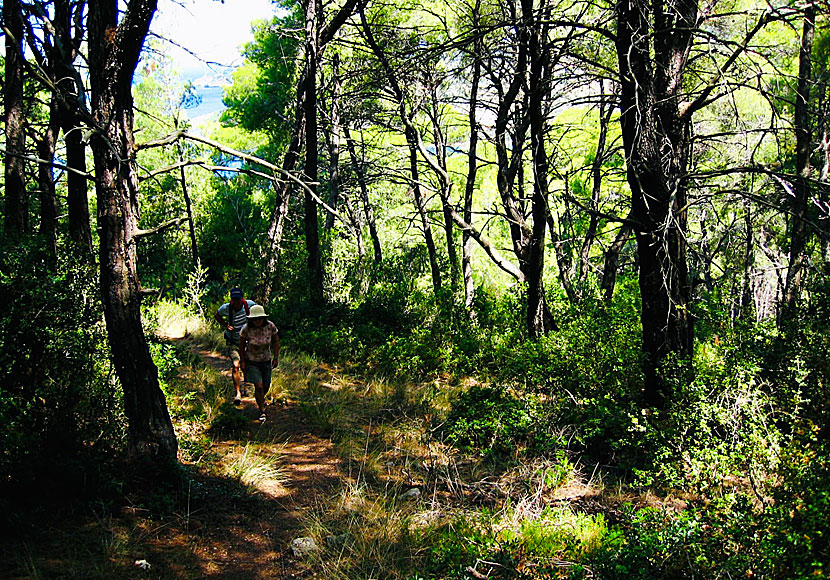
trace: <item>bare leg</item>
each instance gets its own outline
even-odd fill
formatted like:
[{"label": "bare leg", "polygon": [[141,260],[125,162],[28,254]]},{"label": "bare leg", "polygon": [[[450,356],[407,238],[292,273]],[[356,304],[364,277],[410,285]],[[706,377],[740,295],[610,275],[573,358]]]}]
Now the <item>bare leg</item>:
[{"label": "bare leg", "polygon": [[255,387],[255,398],[260,411],[260,413],[265,413],[265,397],[266,391],[263,386],[263,382],[259,381],[254,383]]},{"label": "bare leg", "polygon": [[236,393],[236,397],[237,399],[241,398],[241,372],[240,365],[239,361],[235,360],[232,363],[232,377]]}]

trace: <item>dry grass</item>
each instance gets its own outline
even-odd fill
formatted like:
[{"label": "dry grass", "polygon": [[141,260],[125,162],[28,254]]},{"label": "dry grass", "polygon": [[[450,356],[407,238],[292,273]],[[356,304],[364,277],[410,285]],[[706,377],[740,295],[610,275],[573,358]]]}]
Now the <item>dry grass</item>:
[{"label": "dry grass", "polygon": [[275,484],[280,485],[286,484],[287,480],[284,470],[280,467],[280,461],[282,456],[279,452],[275,453],[270,453],[264,450],[262,444],[247,443],[242,449],[237,448],[223,459],[226,474],[233,479],[247,487],[261,490],[271,487]]}]

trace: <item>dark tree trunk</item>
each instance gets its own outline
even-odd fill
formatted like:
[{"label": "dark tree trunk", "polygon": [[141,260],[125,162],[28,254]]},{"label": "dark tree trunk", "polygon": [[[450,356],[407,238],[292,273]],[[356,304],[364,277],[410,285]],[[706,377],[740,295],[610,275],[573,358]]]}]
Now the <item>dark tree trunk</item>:
[{"label": "dark tree trunk", "polygon": [[310,189],[304,192],[304,222],[307,257],[307,268],[309,279],[309,296],[312,304],[319,306],[324,303],[324,277],[322,263],[317,204],[314,197],[317,193],[318,171],[317,95],[317,77],[319,34],[318,20],[322,7],[318,0],[304,0],[306,35],[306,47],[305,51],[306,67],[305,104],[306,144],[304,173],[308,181],[307,186]]},{"label": "dark tree trunk", "polygon": [[604,101],[600,103],[599,113],[600,129],[594,160],[592,164],[592,194],[590,207],[592,212],[589,218],[589,226],[579,253],[579,258],[577,262],[578,272],[576,276],[579,290],[579,298],[582,298],[585,284],[588,275],[590,252],[595,239],[599,223],[598,214],[602,183],[602,167],[606,152],[606,144],[608,129],[614,108],[606,105]]},{"label": "dark tree trunk", "polygon": [[[274,208],[267,233],[268,246],[266,263],[259,290],[259,294],[266,306],[270,298],[274,280],[278,266],[285,220],[288,213],[291,190],[289,179],[285,179],[275,187],[276,192]],[[298,82],[297,91],[297,100],[295,108],[295,119],[291,139],[283,160],[282,169],[285,174],[294,171],[299,160],[303,142],[305,138],[305,123],[306,75],[305,70]]]},{"label": "dark tree trunk", "polygon": [[[318,0],[305,0],[304,7],[307,17],[310,10],[314,15],[311,22],[306,18],[306,30],[313,29],[315,36],[306,36],[306,51],[311,43],[316,51],[313,55],[306,54],[306,67],[298,82],[294,129],[290,143],[283,161],[282,169],[284,173],[293,171],[297,165],[305,136],[308,131],[309,110],[314,111],[313,120],[315,124],[313,141],[316,149],[316,110],[306,102],[309,96],[307,90],[310,85],[313,89],[316,107],[316,68],[320,53],[331,40],[355,8],[358,0],[346,0],[329,24],[317,38],[316,34],[323,16]],[[270,297],[274,278],[278,264],[285,219],[287,215],[290,196],[290,186],[287,179],[277,189],[274,211],[271,218],[267,234],[269,245],[264,275],[259,290],[266,304]],[[313,258],[309,254],[309,270],[312,278],[317,279],[312,285],[318,287],[310,290],[313,300],[323,301],[323,278],[322,263],[319,253],[319,227],[315,219],[314,225],[309,223],[309,212],[306,210],[306,235],[314,237],[310,230],[317,230],[317,247],[313,249],[318,258]],[[305,205],[307,210],[310,195],[306,192]],[[314,69],[309,69],[308,64],[313,64]],[[320,258],[319,269],[316,262]],[[312,213],[317,214],[316,206]],[[308,146],[308,136],[305,140]]]},{"label": "dark tree trunk", "polygon": [[[414,129],[407,119],[404,131],[406,137],[409,154],[410,175],[412,182],[411,190],[414,198],[416,209],[420,218],[422,231],[427,249],[430,266],[434,293],[438,296],[442,284],[435,243],[433,238],[425,201],[420,185],[420,176],[418,164],[418,155],[417,136]],[[406,118],[406,114],[403,109],[404,105],[402,100],[400,104],[402,117]]]},{"label": "dark tree trunk", "polygon": [[439,194],[442,202],[443,221],[448,260],[450,264],[450,281],[454,292],[460,291],[461,283],[461,268],[455,243],[452,210],[449,200],[451,189],[451,183],[448,172],[446,154],[446,143],[440,123],[440,115],[436,82],[433,82],[431,88],[431,109],[430,114],[432,122],[434,147],[436,152],[435,159],[437,166],[435,171],[441,190]]},{"label": "dark tree trunk", "polygon": [[[177,155],[180,166],[180,183],[185,204],[188,221],[188,228],[191,247],[191,252],[192,264],[194,268],[199,267],[200,262],[195,227],[195,222],[193,216],[191,199],[187,182],[184,161],[184,156],[181,142],[177,142],[176,147]],[[177,116],[174,125],[178,131],[179,126],[179,120]]]},{"label": "dark tree trunk", "polygon": [[50,268],[54,269],[57,265],[57,235],[58,211],[53,170],[51,165],[54,161],[56,136],[59,131],[57,115],[58,106],[57,98],[53,97],[50,106],[49,120],[44,133],[38,143],[38,157],[47,163],[40,162],[38,166],[38,184],[40,200],[40,234],[47,249]]},{"label": "dark tree trunk", "polygon": [[405,95],[391,66],[381,47],[377,43],[362,9],[360,14],[363,33],[371,49],[382,65],[391,89],[397,102],[399,115],[404,128],[409,154],[410,174],[412,182],[411,190],[414,198],[416,209],[421,220],[422,230],[427,248],[432,277],[433,289],[436,296],[441,290],[441,278],[436,249],[426,208],[426,202],[420,187],[420,176],[418,164],[419,137],[407,110]]},{"label": "dark tree trunk", "polygon": [[[468,162],[464,199],[463,218],[466,223],[472,224],[472,209],[478,165],[477,150],[479,135],[477,115],[478,101],[478,95],[481,73],[482,43],[480,35],[475,35],[472,51],[473,65],[470,92],[468,117],[469,121],[469,139]],[[462,232],[462,268],[464,285],[465,307],[472,316],[475,291],[471,258],[473,245],[473,239],[469,230],[465,228]],[[478,30],[480,25],[480,0],[476,0],[471,17],[472,30]]]},{"label": "dark tree trunk", "polygon": [[533,169],[533,190],[531,202],[532,229],[523,269],[527,280],[528,292],[527,328],[531,338],[539,338],[553,329],[553,320],[547,307],[543,280],[544,268],[545,234],[548,212],[548,162],[545,146],[545,122],[542,104],[546,95],[544,72],[546,59],[543,54],[543,44],[546,37],[545,29],[534,10],[533,0],[522,0],[522,10],[524,21],[525,37],[528,43],[528,54],[530,69],[528,92],[528,110],[531,141],[531,154]]},{"label": "dark tree trunk", "polygon": [[752,282],[752,275],[754,267],[754,243],[752,214],[750,201],[744,197],[743,201],[744,213],[744,223],[745,237],[741,296],[737,314],[734,318],[748,321],[753,319],[755,315],[755,307]]},{"label": "dark tree trunk", "polygon": [[809,111],[812,80],[812,50],[815,31],[816,8],[814,3],[809,3],[805,11],[799,57],[799,73],[794,112],[794,120],[796,143],[796,179],[794,185],[794,196],[791,201],[791,213],[789,238],[790,246],[788,271],[784,296],[784,306],[781,319],[784,323],[795,316],[795,312],[804,284],[807,257],[806,253],[811,231],[807,224],[811,191],[810,179],[812,170],[810,157],[812,144],[811,116]]},{"label": "dark tree trunk", "polygon": [[685,177],[688,153],[691,110],[687,105],[681,111],[678,94],[681,89],[693,31],[697,23],[697,3],[693,0],[687,0],[674,6],[672,12],[663,13],[663,5],[640,0],[619,0],[616,5],[617,29],[616,45],[620,71],[621,95],[621,126],[627,165],[627,178],[632,194],[632,219],[637,225],[635,233],[639,255],[644,357],[644,393],[646,404],[663,407],[671,397],[670,384],[663,372],[664,364],[676,357],[681,367],[690,371],[693,339],[692,319],[689,311],[690,293],[686,257],[686,188]]},{"label": "dark tree trunk", "polygon": [[86,174],[86,146],[83,140],[84,126],[80,117],[80,112],[86,110],[86,100],[84,88],[79,72],[73,66],[84,35],[81,16],[85,9],[86,1],[72,2],[65,0],[56,0],[54,24],[56,41],[50,52],[50,58],[60,96],[58,113],[66,150],[66,165],[72,169],[66,175],[68,220],[70,237],[91,263],[93,259],[93,247],[88,200],[88,180]]},{"label": "dark tree trunk", "polygon": [[365,215],[371,238],[373,247],[375,264],[379,265],[382,261],[382,250],[375,222],[374,215],[368,194],[368,185],[366,180],[366,176],[357,154],[350,130],[348,125],[344,125],[344,133],[353,169],[358,182]]},{"label": "dark tree trunk", "polygon": [[129,427],[129,448],[131,457],[158,465],[171,464],[176,461],[177,443],[163,393],[159,386],[157,370],[152,360],[141,323],[140,305],[141,297],[136,265],[136,238],[138,215],[138,185],[134,155],[132,80],[140,51],[156,8],[156,0],[131,0],[119,24],[116,0],[91,0],[89,8],[89,39],[93,118],[98,130],[91,143],[94,156],[100,239],[101,291],[110,346],[116,371],[123,387],[125,408]]},{"label": "dark tree trunk", "polygon": [[604,264],[601,282],[601,290],[605,303],[609,304],[612,302],[618,269],[619,257],[625,245],[628,241],[631,235],[631,229],[628,223],[622,223],[613,243],[606,251],[604,257]]},{"label": "dark tree trunk", "polygon": [[[341,143],[340,133],[341,129],[340,122],[340,117],[342,85],[339,70],[339,55],[335,54],[332,63],[332,95],[329,113],[330,124],[325,134],[329,155],[329,191],[328,206],[335,210],[340,194],[340,177],[339,170]],[[334,225],[335,214],[327,211],[325,225],[326,231],[331,231]]]},{"label": "dark tree trunk", "polygon": [[28,193],[26,188],[25,163],[23,157],[26,153],[25,116],[23,94],[24,85],[23,64],[23,42],[24,22],[20,0],[4,0],[2,9],[4,25],[8,31],[5,35],[5,83],[3,94],[5,117],[5,158],[4,185],[5,201],[4,214],[6,231],[17,237],[28,230]]}]

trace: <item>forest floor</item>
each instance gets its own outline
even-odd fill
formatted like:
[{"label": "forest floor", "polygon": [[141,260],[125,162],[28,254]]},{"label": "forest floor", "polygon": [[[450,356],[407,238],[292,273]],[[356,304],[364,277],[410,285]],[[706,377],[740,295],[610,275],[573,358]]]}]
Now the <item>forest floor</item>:
[{"label": "forest floor", "polygon": [[[323,557],[352,558],[335,547],[342,537],[361,538],[367,555],[358,557],[356,566],[366,565],[366,572],[349,573],[349,577],[383,577],[383,560],[401,561],[399,538],[415,524],[436,529],[462,510],[512,503],[515,514],[538,514],[557,505],[569,513],[600,514],[609,522],[616,520],[623,502],[684,509],[683,499],[629,495],[606,488],[571,464],[522,465],[497,474],[439,444],[429,434],[432,419],[417,402],[406,402],[399,385],[354,379],[340,369],[288,354],[276,370],[265,423],[260,424],[251,387],[239,407],[230,406],[231,386],[229,363],[224,355],[196,340],[168,340],[190,360],[180,368],[181,382],[194,388],[210,372],[214,386],[213,420],[223,412],[235,418],[232,430],[206,429],[204,411],[188,415],[185,410],[190,393],[178,393],[171,407],[180,446],[183,483],[170,487],[146,481],[81,510],[67,510],[24,525],[20,535],[0,544],[0,578],[149,578],[276,579],[333,577],[338,564],[321,561]],[[296,541],[316,536],[315,554],[301,554],[294,549]],[[412,502],[402,498],[416,488],[421,497]]]},{"label": "forest floor", "polygon": [[[152,481],[92,508],[88,514],[73,510],[20,523],[26,530],[0,545],[0,578],[214,578],[218,579],[305,578],[310,572],[291,548],[292,541],[302,536],[302,523],[311,511],[329,500],[348,479],[330,438],[315,434],[295,400],[285,396],[270,401],[266,410],[267,420],[260,425],[251,384],[239,408],[248,424],[229,432],[210,433],[208,448],[194,461],[179,457],[188,475],[184,489],[153,488]],[[232,386],[227,357],[195,342],[186,346],[225,378],[229,398]],[[181,442],[183,430],[199,430],[203,427],[173,418]],[[313,371],[321,381],[331,373],[321,366]],[[250,461],[254,457],[266,458],[265,462]]]}]

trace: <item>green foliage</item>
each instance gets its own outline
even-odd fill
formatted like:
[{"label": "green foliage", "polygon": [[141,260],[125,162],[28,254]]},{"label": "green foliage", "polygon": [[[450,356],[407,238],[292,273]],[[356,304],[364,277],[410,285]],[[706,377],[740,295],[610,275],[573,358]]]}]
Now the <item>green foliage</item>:
[{"label": "green foliage", "polygon": [[167,396],[170,392],[170,388],[168,382],[176,377],[178,369],[181,364],[176,352],[176,348],[171,344],[155,340],[150,340],[149,346],[153,362],[158,370],[159,383],[162,390]]},{"label": "green foliage", "polygon": [[548,452],[565,443],[554,435],[544,432],[544,425],[551,425],[551,420],[545,416],[546,410],[543,404],[537,400],[518,397],[501,388],[474,386],[453,402],[446,424],[446,440],[463,449],[495,457],[506,457],[518,455],[522,449],[526,448],[533,452]]},{"label": "green foliage", "polygon": [[775,488],[773,495],[774,503],[768,508],[763,521],[765,525],[761,541],[765,564],[776,578],[827,578],[830,574],[830,524],[826,516],[830,508],[830,445],[818,426],[808,422],[799,428],[790,446],[786,449],[782,460],[781,485]]},{"label": "green foliage", "polygon": [[616,578],[633,580],[699,578],[724,579],[738,577],[752,577],[751,569],[753,544],[752,511],[745,497],[736,497],[727,502],[699,511],[694,509],[677,512],[656,508],[628,509],[625,523],[611,528],[598,547],[585,561],[600,578]]},{"label": "green foliage", "polygon": [[57,477],[68,485],[81,485],[90,455],[104,454],[122,445],[124,421],[120,409],[120,390],[115,383],[110,365],[94,270],[80,260],[80,253],[74,247],[60,248],[61,271],[55,271],[46,260],[41,248],[34,244],[14,245],[5,240],[6,251],[0,263],[0,301],[5,305],[0,315],[0,413],[0,483],[12,488],[64,472]]}]

